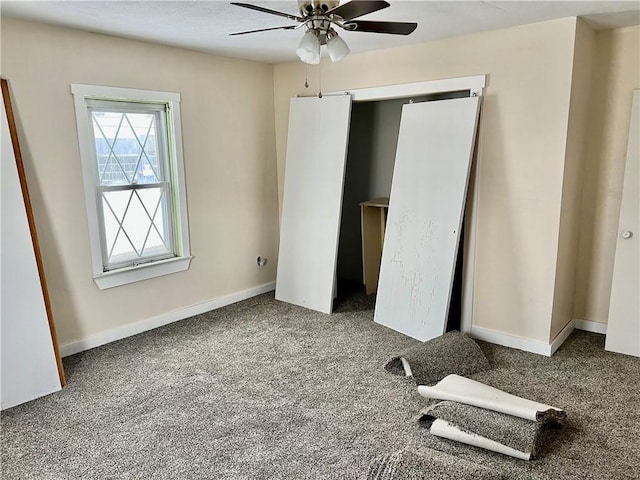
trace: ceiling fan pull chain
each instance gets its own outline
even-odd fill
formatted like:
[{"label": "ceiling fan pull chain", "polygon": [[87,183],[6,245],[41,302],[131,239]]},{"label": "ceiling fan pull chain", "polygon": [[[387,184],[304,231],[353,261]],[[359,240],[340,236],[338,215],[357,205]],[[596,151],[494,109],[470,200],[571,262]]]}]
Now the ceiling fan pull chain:
[{"label": "ceiling fan pull chain", "polygon": [[318,98],[322,98],[322,86],[321,67],[321,63],[319,63],[318,66],[318,86],[319,84],[318,91]]},{"label": "ceiling fan pull chain", "polygon": [[308,65],[309,64],[305,63],[305,82],[304,84],[305,88],[309,88],[308,79]]}]

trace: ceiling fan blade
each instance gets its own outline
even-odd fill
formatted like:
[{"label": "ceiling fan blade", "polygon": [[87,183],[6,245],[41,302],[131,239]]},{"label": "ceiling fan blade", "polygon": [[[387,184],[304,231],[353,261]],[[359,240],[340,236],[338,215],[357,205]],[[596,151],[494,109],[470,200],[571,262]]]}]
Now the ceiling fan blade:
[{"label": "ceiling fan blade", "polygon": [[283,17],[290,19],[295,21],[304,22],[303,18],[298,16],[286,13],[273,10],[263,7],[246,3],[232,2],[231,1],[231,5],[239,6],[250,9]]},{"label": "ceiling fan blade", "polygon": [[[408,35],[417,29],[417,23],[413,22],[392,22],[370,21],[360,21],[356,20],[349,22],[342,27],[349,31],[364,32],[380,33],[402,35]],[[355,24],[355,28],[351,26]]]},{"label": "ceiling fan blade", "polygon": [[298,25],[296,25],[279,27],[267,28],[254,30],[246,31],[231,33],[229,34],[230,36],[241,35],[260,32],[266,31],[277,30],[291,30],[299,28],[302,24]]},{"label": "ceiling fan blade", "polygon": [[383,9],[389,7],[389,3],[383,0],[353,0],[338,6],[326,12],[327,15],[333,14],[341,17],[346,21]]}]

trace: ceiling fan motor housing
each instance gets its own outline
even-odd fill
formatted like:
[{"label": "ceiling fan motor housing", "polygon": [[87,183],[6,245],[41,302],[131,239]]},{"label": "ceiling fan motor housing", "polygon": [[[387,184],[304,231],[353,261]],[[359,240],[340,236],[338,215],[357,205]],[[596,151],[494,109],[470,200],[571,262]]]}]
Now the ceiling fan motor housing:
[{"label": "ceiling fan motor housing", "polygon": [[328,11],[338,6],[339,6],[339,0],[298,0],[298,5],[300,13],[303,17],[310,15],[314,13],[323,13]]}]

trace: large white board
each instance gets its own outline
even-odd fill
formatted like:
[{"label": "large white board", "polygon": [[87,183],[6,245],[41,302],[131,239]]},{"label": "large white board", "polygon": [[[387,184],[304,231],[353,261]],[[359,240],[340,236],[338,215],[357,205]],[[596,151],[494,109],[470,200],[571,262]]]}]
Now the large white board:
[{"label": "large white board", "polygon": [[627,152],[617,241],[605,348],[612,351],[640,357],[640,195],[640,89],[634,92]]},{"label": "large white board", "polygon": [[1,226],[0,283],[0,344],[1,384],[0,393],[2,410],[61,389],[50,329],[23,198],[4,105],[1,99],[1,159],[0,222]]},{"label": "large white board", "polygon": [[465,98],[404,105],[402,114],[395,162],[375,313],[375,321],[424,342],[445,332],[455,267],[480,104],[480,97]]},{"label": "large white board", "polygon": [[347,95],[318,98],[295,98],[291,100],[289,122],[277,275],[276,288],[276,299],[326,313],[331,313],[334,294],[336,265],[346,156],[350,118],[351,98]]}]

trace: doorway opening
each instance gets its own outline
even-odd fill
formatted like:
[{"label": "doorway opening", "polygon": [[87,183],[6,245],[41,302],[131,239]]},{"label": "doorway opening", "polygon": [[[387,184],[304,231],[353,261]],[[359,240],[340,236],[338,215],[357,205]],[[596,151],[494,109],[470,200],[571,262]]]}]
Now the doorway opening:
[{"label": "doorway opening", "polygon": [[[276,299],[328,314],[332,313],[337,293],[345,291],[344,282],[337,286],[337,276],[362,285],[362,237],[360,232],[359,203],[372,199],[369,185],[383,182],[371,163],[373,153],[379,151],[374,141],[385,136],[392,137],[387,169],[393,178],[388,196],[392,197],[387,226],[383,215],[378,215],[378,244],[384,239],[384,254],[379,262],[381,294],[376,297],[374,321],[416,338],[422,338],[439,329],[448,311],[454,260],[456,256],[470,164],[483,90],[486,85],[487,75],[470,76],[341,91],[327,92],[323,97],[293,98],[290,104],[276,290]],[[469,210],[463,267],[461,330],[469,331],[471,323],[476,210],[476,202],[468,202]],[[402,121],[373,133],[371,123],[358,127],[358,118],[370,121],[378,117],[366,107],[373,108],[395,99]],[[364,174],[354,173],[353,152],[367,160]],[[420,161],[427,149],[433,159],[444,159],[446,163]],[[355,148],[357,130],[364,131],[362,143]],[[477,196],[473,175],[469,191]],[[356,254],[349,253],[348,242],[356,247]],[[365,195],[351,195],[366,186]],[[439,238],[435,243],[428,239],[432,234]],[[446,277],[446,285],[437,279]],[[390,324],[400,320],[404,325]]]},{"label": "doorway opening", "polygon": [[[341,308],[350,297],[367,292],[367,301],[357,303],[358,307],[375,308],[377,280],[380,258],[377,258],[378,265],[375,274],[375,285],[364,285],[368,282],[364,277],[362,203],[381,200],[382,205],[390,196],[402,109],[404,104],[427,102],[468,97],[472,94],[468,89],[448,92],[441,92],[425,95],[382,100],[356,101],[352,104],[349,139],[347,153],[336,270],[337,286],[335,308]],[[448,330],[461,328],[463,283],[462,279],[463,267],[464,227],[460,237],[447,326]],[[386,210],[381,206],[381,223],[386,220]],[[384,231],[384,223],[380,226]]]}]

